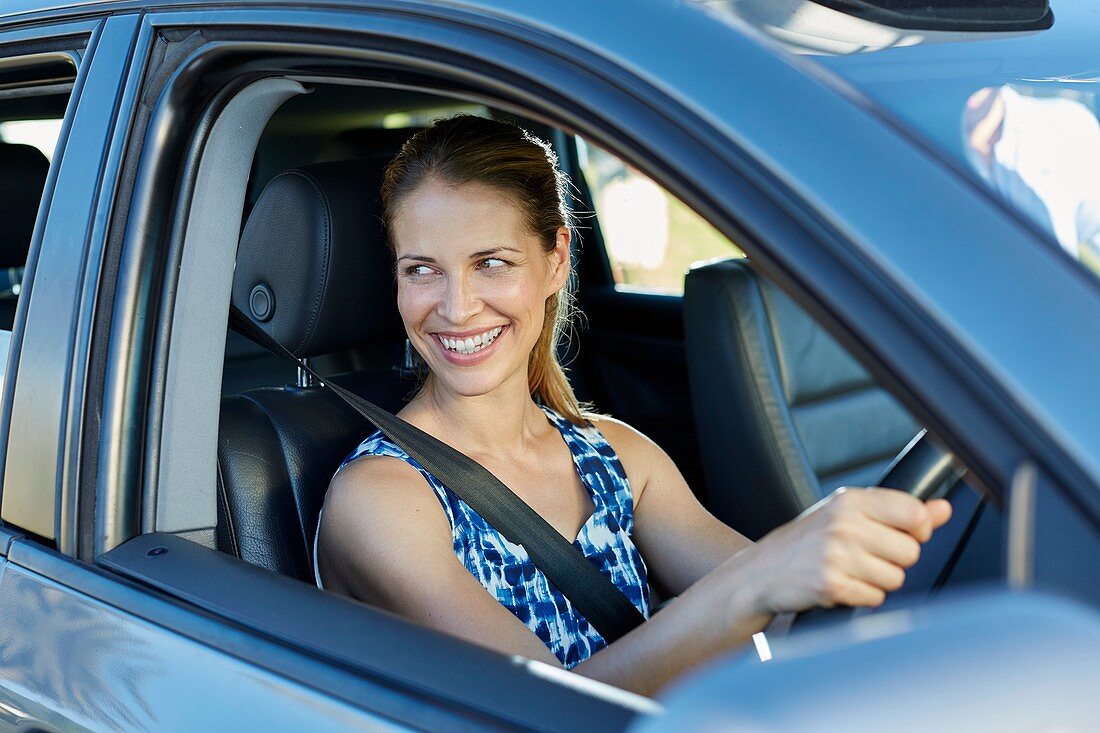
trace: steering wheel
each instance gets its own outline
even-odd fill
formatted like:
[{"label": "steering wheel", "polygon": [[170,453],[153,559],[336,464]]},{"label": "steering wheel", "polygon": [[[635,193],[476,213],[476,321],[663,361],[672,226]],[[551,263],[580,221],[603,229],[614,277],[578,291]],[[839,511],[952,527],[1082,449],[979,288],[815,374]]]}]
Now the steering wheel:
[{"label": "steering wheel", "polygon": [[[926,430],[921,430],[894,459],[875,485],[904,491],[923,501],[933,498],[943,489],[952,487],[962,475],[961,465],[955,456],[928,434]],[[861,609],[845,606],[837,606],[830,608],[819,607],[798,613],[791,623],[791,628],[811,623],[852,618]]]}]

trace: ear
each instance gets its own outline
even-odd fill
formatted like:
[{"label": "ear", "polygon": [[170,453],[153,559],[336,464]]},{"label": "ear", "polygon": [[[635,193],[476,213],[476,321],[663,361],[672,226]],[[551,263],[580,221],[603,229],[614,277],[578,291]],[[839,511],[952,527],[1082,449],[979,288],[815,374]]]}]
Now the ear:
[{"label": "ear", "polygon": [[547,297],[551,294],[560,290],[567,282],[570,272],[570,251],[571,233],[568,227],[562,226],[557,229],[555,240],[555,247],[549,254],[551,266],[550,287]]}]

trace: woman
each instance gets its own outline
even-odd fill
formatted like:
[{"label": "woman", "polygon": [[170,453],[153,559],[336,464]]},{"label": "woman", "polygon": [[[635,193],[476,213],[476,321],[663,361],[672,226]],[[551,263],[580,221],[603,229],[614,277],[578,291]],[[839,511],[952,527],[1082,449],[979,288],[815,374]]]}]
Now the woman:
[{"label": "woman", "polygon": [[318,539],[318,582],[328,588],[397,612],[413,620],[506,653],[542,660],[646,695],[683,671],[725,649],[744,643],[777,613],[838,604],[873,606],[901,585],[923,542],[951,515],[947,501],[922,503],[901,492],[879,489],[841,491],[754,544],[704,511],[663,449],[615,418],[582,411],[556,359],[556,340],[567,318],[571,228],[563,196],[564,181],[550,147],[513,126],[468,115],[438,122],[412,138],[388,167],[382,189],[384,219],[396,265],[398,305],[409,340],[426,365],[427,379],[399,416],[481,463],[589,557],[647,617],[651,614],[648,581],[678,599],[610,646],[530,562],[521,546],[512,545],[379,431],[367,439],[344,463],[329,488]]}]

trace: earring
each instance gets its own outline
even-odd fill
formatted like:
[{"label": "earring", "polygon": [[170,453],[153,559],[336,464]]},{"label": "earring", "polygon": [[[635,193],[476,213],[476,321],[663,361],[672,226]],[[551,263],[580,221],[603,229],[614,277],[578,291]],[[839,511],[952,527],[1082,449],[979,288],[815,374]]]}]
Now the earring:
[{"label": "earring", "polygon": [[415,361],[415,355],[416,353],[411,344],[410,340],[406,337],[405,342],[405,347],[403,369],[409,372],[415,372],[417,368]]}]

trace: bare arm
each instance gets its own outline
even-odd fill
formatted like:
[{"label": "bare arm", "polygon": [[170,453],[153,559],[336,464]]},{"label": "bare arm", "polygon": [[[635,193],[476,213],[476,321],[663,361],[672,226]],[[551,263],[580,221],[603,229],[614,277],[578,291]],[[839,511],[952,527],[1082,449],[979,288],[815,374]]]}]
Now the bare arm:
[{"label": "bare arm", "polygon": [[[538,637],[503,606],[463,567],[453,551],[451,532],[445,513],[421,475],[401,460],[389,457],[362,458],[339,473],[327,496],[318,549],[322,580],[328,589],[380,606],[423,624],[507,654],[515,654],[561,666]],[[767,615],[753,615],[737,591],[736,573],[727,580],[694,587],[661,614],[574,668],[578,673],[644,694],[653,693],[683,669],[745,639],[766,622]],[[742,622],[713,624],[714,608],[731,606],[732,617]]]},{"label": "bare arm", "polygon": [[[776,613],[835,603],[878,605],[885,591],[901,586],[905,568],[917,561],[919,546],[951,514],[946,502],[930,511],[911,497],[892,491],[846,492],[753,545],[703,511],[663,452],[642,462],[629,458],[636,471],[636,534],[653,566],[681,596],[649,621],[574,668],[577,673],[644,694],[652,694],[683,671],[727,649],[743,644]],[[555,664],[557,660],[536,635],[491,596],[455,557],[447,516],[422,477],[412,467],[393,457],[363,458],[337,475],[327,498],[319,545],[320,571],[327,588],[399,613],[420,623],[500,651]],[[657,466],[651,475],[644,475],[644,466]]]},{"label": "bare arm", "polygon": [[713,516],[700,504],[671,458],[653,441],[625,423],[608,417],[598,417],[594,422],[620,458],[629,480],[635,501],[634,513],[635,521],[634,538],[651,573],[662,589],[672,595],[679,595],[726,560],[752,544],[748,539]]},{"label": "bare arm", "polygon": [[839,491],[795,520],[773,531],[756,545],[702,508],[674,463],[658,445],[623,422],[602,416],[594,421],[619,456],[630,481],[635,500],[635,539],[652,574],[667,591],[680,596],[638,629],[614,644],[615,654],[601,652],[575,671],[605,679],[622,678],[621,665],[630,667],[635,690],[654,690],[692,666],[747,641],[777,613],[802,610],[818,605],[880,605],[886,592],[901,587],[907,569],[919,559],[920,545],[951,516],[950,505],[941,499],[926,505],[901,492],[880,489]]},{"label": "bare arm", "polygon": [[359,459],[336,475],[326,498],[318,547],[320,572],[326,588],[395,612],[409,619],[483,646],[557,665],[557,659],[533,632],[495,599],[461,563],[453,551],[451,529],[443,509],[420,473],[398,458],[377,456]]}]

